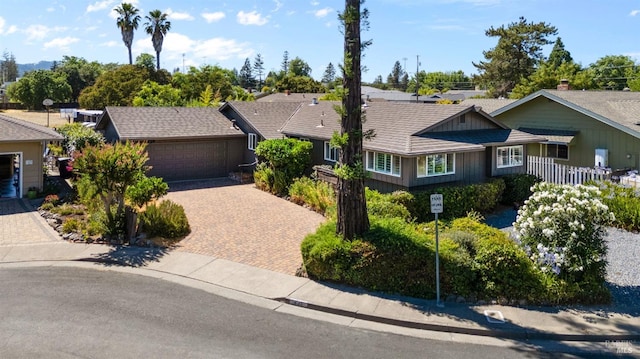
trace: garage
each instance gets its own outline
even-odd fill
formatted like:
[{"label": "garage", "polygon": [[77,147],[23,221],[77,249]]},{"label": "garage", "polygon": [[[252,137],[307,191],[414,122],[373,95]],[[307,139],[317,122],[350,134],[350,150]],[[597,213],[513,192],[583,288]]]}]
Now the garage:
[{"label": "garage", "polygon": [[148,164],[152,167],[148,175],[161,177],[166,181],[174,181],[224,177],[237,170],[243,159],[243,154],[247,144],[246,135],[238,129],[214,107],[189,108],[183,107],[107,107],[95,128],[103,134],[108,142],[131,141],[148,143],[147,150],[149,159]]},{"label": "garage", "polygon": [[216,140],[159,142],[148,143],[147,149],[149,160],[148,164],[152,167],[148,175],[162,177],[166,181],[226,177],[232,171],[237,170],[238,163],[240,163],[244,139],[218,139]]}]

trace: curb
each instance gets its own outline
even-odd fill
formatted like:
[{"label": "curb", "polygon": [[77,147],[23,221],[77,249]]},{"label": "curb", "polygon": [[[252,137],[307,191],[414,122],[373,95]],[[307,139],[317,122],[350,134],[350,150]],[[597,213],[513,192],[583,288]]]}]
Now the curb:
[{"label": "curb", "polygon": [[508,339],[528,340],[566,341],[581,342],[636,341],[640,341],[640,334],[597,335],[581,334],[560,334],[544,332],[533,330],[526,330],[522,332],[515,332],[500,330],[478,329],[435,324],[422,323],[405,320],[383,317],[370,314],[366,314],[355,311],[335,308],[316,304],[305,301],[287,297],[272,298],[272,299],[283,303],[318,311],[352,318],[367,321],[415,329],[470,335]]}]

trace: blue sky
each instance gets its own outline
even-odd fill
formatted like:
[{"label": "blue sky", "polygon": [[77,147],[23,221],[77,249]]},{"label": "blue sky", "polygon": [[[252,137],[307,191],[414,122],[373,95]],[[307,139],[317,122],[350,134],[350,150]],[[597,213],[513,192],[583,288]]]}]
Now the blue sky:
[{"label": "blue sky", "polygon": [[[364,4],[370,11],[370,29],[362,35],[364,39],[373,39],[373,44],[366,51],[363,63],[370,70],[362,75],[365,81],[371,81],[380,74],[385,80],[397,60],[411,73],[416,71],[416,56],[420,57],[421,71],[463,71],[468,74],[477,73],[471,62],[483,60],[482,51],[494,47],[497,40],[484,36],[485,29],[517,21],[520,15],[533,22],[546,22],[557,27],[559,36],[576,61],[585,66],[606,55],[627,55],[640,59],[640,0],[369,0]],[[284,51],[288,51],[290,59],[299,57],[309,64],[316,79],[320,78],[329,62],[337,66],[342,60],[343,41],[336,14],[344,8],[344,0],[230,0],[226,1],[200,0],[130,0],[140,11],[143,21],[134,38],[133,58],[143,52],[154,54],[150,38],[143,30],[144,17],[150,10],[159,9],[169,14],[172,27],[164,42],[160,66],[170,70],[192,65],[215,64],[231,69],[240,69],[247,57],[252,61],[259,52],[262,56],[267,71],[280,69]],[[128,55],[115,22],[116,14],[112,11],[121,1],[101,0],[86,1],[72,0],[2,0],[0,15],[0,50],[14,53],[17,63],[32,63],[44,60],[61,60],[64,55],[81,57],[90,61],[127,63]]]}]

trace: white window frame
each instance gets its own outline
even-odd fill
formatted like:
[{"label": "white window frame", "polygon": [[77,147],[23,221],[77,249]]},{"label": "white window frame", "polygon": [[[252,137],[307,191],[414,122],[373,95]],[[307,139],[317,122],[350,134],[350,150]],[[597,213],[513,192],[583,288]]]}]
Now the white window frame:
[{"label": "white window frame", "polygon": [[[496,148],[496,168],[505,168],[523,166],[524,162],[524,145],[516,145],[514,146],[502,146]],[[506,162],[508,163],[503,163],[501,153],[501,152],[506,151]]]},{"label": "white window frame", "polygon": [[251,150],[255,150],[258,142],[258,138],[257,134],[253,133],[248,133],[248,149]]},{"label": "white window frame", "polygon": [[[545,157],[557,159],[562,160],[569,160],[569,146],[568,144],[558,143],[548,143],[544,144],[544,153]],[[567,154],[566,158],[564,157],[560,157],[558,156],[559,150],[558,152],[559,146],[563,146],[566,147],[566,154]],[[549,146],[554,146],[556,147],[555,156],[550,156],[549,153]]]},{"label": "white window frame", "polygon": [[339,148],[331,146],[330,142],[326,141],[324,141],[324,160],[332,162],[337,162],[339,159]]},{"label": "white window frame", "polygon": [[[402,170],[401,169],[401,158],[400,156],[387,153],[368,151],[366,153],[366,169],[372,172],[379,173],[396,177],[401,177]],[[380,168],[379,164],[384,163],[384,168]]]},{"label": "white window frame", "polygon": [[[427,177],[434,177],[447,175],[451,175],[455,174],[455,159],[456,161],[455,153],[440,153],[438,154],[419,156],[416,160],[416,169],[418,178]],[[435,172],[435,165],[430,166],[430,161],[436,161],[438,157],[443,158],[443,164],[444,172]],[[420,168],[420,161],[424,160],[423,169]],[[433,166],[433,168],[430,172],[430,170]],[[451,163],[449,167],[450,161]]]}]

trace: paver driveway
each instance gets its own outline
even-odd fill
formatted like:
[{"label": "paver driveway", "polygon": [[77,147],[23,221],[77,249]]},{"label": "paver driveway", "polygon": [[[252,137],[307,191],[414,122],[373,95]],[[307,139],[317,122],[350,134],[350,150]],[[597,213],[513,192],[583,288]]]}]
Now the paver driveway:
[{"label": "paver driveway", "polygon": [[37,211],[34,211],[29,203],[22,199],[0,199],[0,246],[20,245],[33,244],[62,241],[58,235],[46,222]]},{"label": "paver driveway", "polygon": [[306,235],[315,231],[325,218],[317,213],[257,189],[251,184],[239,184],[229,179],[217,179],[213,180],[170,183],[168,198],[184,207],[192,230],[191,234],[181,241],[176,250],[212,256],[288,274],[294,274],[301,264],[300,244]]}]

